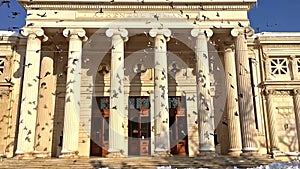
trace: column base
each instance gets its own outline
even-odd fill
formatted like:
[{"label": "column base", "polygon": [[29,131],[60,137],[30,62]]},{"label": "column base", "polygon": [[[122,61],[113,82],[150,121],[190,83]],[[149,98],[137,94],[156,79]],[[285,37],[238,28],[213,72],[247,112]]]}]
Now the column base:
[{"label": "column base", "polygon": [[18,159],[34,159],[37,157],[33,156],[33,153],[31,152],[27,152],[25,153],[16,153],[16,154],[15,158]]},{"label": "column base", "polygon": [[201,152],[196,156],[201,157],[215,157],[219,155],[217,153],[213,151],[209,152],[208,151],[206,152],[202,152],[204,151]]},{"label": "column base", "polygon": [[104,157],[109,158],[123,158],[127,157],[119,152],[112,152],[110,153],[109,153]]},{"label": "column base", "polygon": [[2,163],[4,157],[5,159],[6,157],[4,154],[0,153],[0,160]]},{"label": "column base", "polygon": [[79,158],[78,153],[80,152],[76,151],[62,151],[60,156],[59,154],[59,158]]},{"label": "column base", "polygon": [[241,149],[229,149],[228,151],[228,155],[231,156],[235,156],[236,157],[241,155],[242,153]]},{"label": "column base", "polygon": [[198,156],[208,156],[206,155],[211,156],[216,156],[217,155],[216,150],[215,148],[205,147],[201,148],[200,148]]},{"label": "column base", "polygon": [[155,151],[154,149],[154,154],[151,156],[156,157],[170,157],[173,155],[169,153],[171,152],[169,150],[161,149],[156,149]]},{"label": "column base", "polygon": [[45,151],[34,151],[33,154],[34,157],[39,158],[50,158],[51,156],[49,152]]},{"label": "column base", "polygon": [[258,148],[248,147],[250,148],[243,148],[242,151],[241,156],[259,156],[260,154],[258,152]]},{"label": "column base", "polygon": [[286,154],[280,151],[278,150],[280,149],[275,149],[271,151],[271,157],[274,158],[280,156],[285,156]]},{"label": "column base", "polygon": [[122,158],[126,157],[122,152],[121,150],[108,150],[108,154],[104,157],[109,158]]}]

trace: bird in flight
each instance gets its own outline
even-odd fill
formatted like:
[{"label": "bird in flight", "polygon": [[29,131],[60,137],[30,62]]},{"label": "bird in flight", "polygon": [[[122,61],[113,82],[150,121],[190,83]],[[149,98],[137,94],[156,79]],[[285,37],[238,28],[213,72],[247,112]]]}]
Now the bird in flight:
[{"label": "bird in flight", "polygon": [[9,9],[10,7],[10,1],[8,0],[2,0],[0,3],[0,7],[4,4],[6,4]]}]

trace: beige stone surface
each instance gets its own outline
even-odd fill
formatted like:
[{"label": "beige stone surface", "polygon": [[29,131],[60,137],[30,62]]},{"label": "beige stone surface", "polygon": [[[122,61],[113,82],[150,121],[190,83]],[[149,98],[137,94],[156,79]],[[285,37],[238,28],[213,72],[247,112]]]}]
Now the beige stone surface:
[{"label": "beige stone surface", "polygon": [[[25,26],[21,32],[26,35],[26,31],[35,30],[24,37],[16,33],[0,31],[0,59],[4,61],[4,71],[0,76],[0,153],[8,157],[16,156],[16,152],[21,154],[26,153],[30,156],[33,151],[45,153],[49,156],[58,157],[62,151],[76,153],[81,157],[88,157],[92,151],[90,143],[92,112],[96,108],[93,104],[93,97],[112,96],[121,86],[122,96],[112,102],[111,111],[115,104],[125,116],[120,118],[111,116],[110,125],[120,133],[120,137],[111,137],[110,144],[111,148],[121,150],[125,156],[128,155],[128,103],[128,96],[150,96],[151,103],[150,112],[153,119],[161,110],[160,105],[164,104],[168,108],[168,96],[185,96],[186,101],[188,140],[188,156],[197,156],[204,140],[209,143],[209,150],[217,149],[216,153],[226,154],[234,149],[239,154],[241,140],[245,151],[256,147],[260,154],[271,154],[272,146],[278,148],[280,155],[297,155],[299,151],[299,98],[292,93],[300,87],[300,33],[282,32],[264,32],[252,35],[247,13],[257,0],[222,0],[204,1],[199,5],[190,0],[186,5],[178,1],[159,3],[155,1],[143,4],[135,1],[115,1],[120,3],[85,1],[58,1],[59,4],[54,4],[50,1],[32,1],[18,0],[30,14],[26,19],[26,23],[34,26]],[[191,29],[206,30],[205,34],[209,36],[207,51],[210,59],[221,59],[225,68],[209,63],[215,70],[205,73],[207,90],[205,95],[211,99],[210,116],[197,113],[201,108],[197,102],[197,92],[204,91],[204,87],[197,85],[197,71],[202,64],[194,58],[196,54],[201,55],[205,52],[197,42],[199,51],[195,51],[196,38],[191,37]],[[151,137],[150,154],[154,156],[158,141],[154,136],[159,133],[158,129],[162,127],[166,134],[162,142],[169,151],[168,123],[161,123],[170,117],[166,108],[160,122],[151,121]],[[127,29],[128,37],[121,46],[112,43],[112,37],[107,37],[105,33],[110,28],[116,30]],[[234,78],[223,75],[223,80],[227,79],[227,87],[220,88],[217,72],[228,71],[236,74],[238,85],[234,84]],[[224,36],[232,40],[238,34],[238,39],[234,49],[236,54],[225,52]],[[154,84],[162,85],[167,89],[162,100],[156,99],[156,96],[162,94]],[[139,62],[145,69],[139,79],[134,71]],[[266,89],[274,91],[274,97],[270,98],[263,93]],[[219,106],[218,97],[228,101],[225,107]],[[159,30],[163,28],[171,32],[154,34],[151,30]],[[211,117],[209,127],[202,125],[205,117]],[[215,128],[219,141],[220,145],[215,147],[214,142]],[[244,94],[245,98],[238,97],[235,105],[235,92]],[[161,62],[161,67],[154,68],[153,60]],[[203,130],[208,131],[209,140],[203,138]],[[120,86],[114,73],[118,73],[122,82]],[[237,69],[229,66],[235,60]],[[111,47],[116,47],[115,53],[110,53]],[[115,68],[124,64],[124,69],[120,70]],[[162,80],[162,72],[166,73],[166,79]],[[221,89],[228,95],[218,94]],[[245,36],[236,33],[249,33]],[[44,12],[46,17],[40,17]],[[50,75],[44,76],[49,71]],[[47,42],[41,43],[48,38]],[[73,39],[69,41],[66,37]],[[30,62],[33,66],[28,66]],[[229,83],[233,85],[233,90]],[[227,123],[228,127],[222,123]]]}]

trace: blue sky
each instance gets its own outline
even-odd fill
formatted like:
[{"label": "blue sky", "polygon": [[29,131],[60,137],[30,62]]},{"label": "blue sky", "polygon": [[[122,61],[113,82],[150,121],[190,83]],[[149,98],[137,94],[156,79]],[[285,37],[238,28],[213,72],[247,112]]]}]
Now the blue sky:
[{"label": "blue sky", "polygon": [[[249,16],[251,25],[255,30],[256,32],[273,31],[281,32],[282,31],[290,31],[294,32],[299,31],[300,33],[300,0],[258,0],[257,5],[249,12]],[[6,30],[11,29],[15,27],[20,27],[24,26],[26,14],[22,7],[15,0],[11,0],[10,7],[9,9],[5,3],[0,8],[0,30]],[[21,12],[15,18],[11,18],[12,16],[12,12]]]},{"label": "blue sky", "polygon": [[300,32],[300,0],[258,0],[258,2],[256,6],[252,8],[252,9],[249,13],[250,23],[251,21],[251,25],[256,31],[258,27],[260,31],[260,32],[265,31],[275,31],[277,32],[282,31],[286,32],[284,31]]}]

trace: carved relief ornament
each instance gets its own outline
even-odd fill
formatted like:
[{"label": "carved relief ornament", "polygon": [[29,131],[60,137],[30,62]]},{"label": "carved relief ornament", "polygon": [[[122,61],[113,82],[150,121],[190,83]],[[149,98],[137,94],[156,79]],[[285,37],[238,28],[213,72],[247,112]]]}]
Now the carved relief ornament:
[{"label": "carved relief ornament", "polygon": [[275,95],[273,96],[278,96],[291,95],[292,93],[292,91],[288,90],[283,90],[269,89],[265,89],[264,91],[264,95],[266,96]]}]

